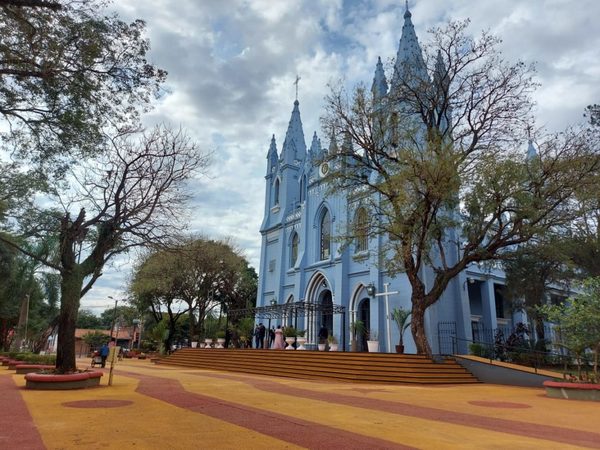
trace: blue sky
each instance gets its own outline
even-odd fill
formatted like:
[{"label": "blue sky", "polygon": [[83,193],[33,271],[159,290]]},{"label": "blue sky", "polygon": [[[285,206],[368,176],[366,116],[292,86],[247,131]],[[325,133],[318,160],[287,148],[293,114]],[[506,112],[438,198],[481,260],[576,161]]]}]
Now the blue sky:
[{"label": "blue sky", "polygon": [[[152,48],[149,59],[169,72],[166,93],[146,120],[148,124],[163,122],[184,126],[204,149],[215,151],[209,178],[195,180],[192,185],[194,194],[190,215],[190,230],[214,238],[232,237],[251,263],[258,269],[260,242],[259,226],[262,219],[266,158],[271,136],[274,132],[280,151],[295,95],[294,78],[300,75],[299,102],[307,144],[316,130],[321,138],[319,119],[328,85],[341,79],[349,87],[361,81],[370,85],[378,55],[384,62],[395,56],[403,22],[404,2],[384,0],[165,0],[120,0],[112,6],[126,20],[145,19]],[[409,2],[413,20],[420,42],[428,41],[427,30],[446,21],[470,18],[472,35],[487,28],[503,40],[501,47],[506,60],[536,62],[541,86],[536,94],[538,125],[557,130],[581,120],[583,110],[587,104],[600,102],[600,34],[597,30],[600,7],[598,0],[531,0],[526,2],[518,0],[453,0],[414,0]],[[120,259],[105,270],[105,274],[83,300],[82,307],[99,311],[111,306],[107,296],[122,298],[132,261]]]}]

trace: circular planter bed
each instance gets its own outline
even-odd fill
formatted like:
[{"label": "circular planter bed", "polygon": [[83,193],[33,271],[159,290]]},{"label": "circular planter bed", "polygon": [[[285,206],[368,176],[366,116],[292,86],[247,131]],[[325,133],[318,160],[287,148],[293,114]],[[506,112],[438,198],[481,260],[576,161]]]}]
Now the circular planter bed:
[{"label": "circular planter bed", "polygon": [[99,385],[103,373],[98,371],[89,371],[69,374],[29,373],[25,375],[26,384],[26,388],[30,389],[45,390],[63,390],[82,389]]},{"label": "circular planter bed", "polygon": [[600,384],[563,382],[547,381],[543,383],[548,397],[577,400],[600,401]]},{"label": "circular planter bed", "polygon": [[25,361],[17,360],[9,360],[4,362],[8,363],[6,364],[3,363],[3,365],[7,365],[9,370],[15,370],[17,365],[23,364],[27,364],[26,363]]},{"label": "circular planter bed", "polygon": [[15,366],[16,374],[23,374],[34,373],[43,370],[50,370],[54,369],[54,365],[31,364],[19,364]]}]

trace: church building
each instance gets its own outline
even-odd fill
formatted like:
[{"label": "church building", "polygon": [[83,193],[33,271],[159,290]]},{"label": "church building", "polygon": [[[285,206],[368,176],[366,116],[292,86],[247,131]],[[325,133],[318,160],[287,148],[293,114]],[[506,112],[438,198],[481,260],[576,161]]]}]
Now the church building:
[{"label": "church building", "polygon": [[[411,309],[410,297],[411,287],[406,276],[401,273],[390,276],[378,262],[385,236],[364,234],[346,245],[336,238],[336,230],[347,223],[367,223],[369,211],[355,203],[343,192],[330,193],[325,179],[330,168],[326,162],[327,156],[346,144],[333,138],[324,146],[315,131],[307,147],[301,118],[300,103],[295,100],[288,126],[280,152],[274,135],[271,140],[267,160],[264,218],[260,230],[262,240],[257,308],[301,302],[323,306],[325,311],[296,319],[298,328],[307,331],[308,343],[317,343],[319,330],[324,327],[350,350],[352,322],[361,320],[365,329],[357,338],[359,350],[366,350],[367,335],[378,340],[380,352],[394,352],[399,339],[399,330],[389,316],[394,308]],[[468,351],[468,343],[485,331],[511,327],[522,319],[511,312],[502,295],[503,275],[501,270],[472,266],[453,279],[438,302],[427,309],[425,319],[427,336],[434,355]],[[396,59],[396,71],[404,64],[418,64],[423,58],[410,13],[407,7]],[[393,79],[387,82],[380,59],[376,64],[372,89],[379,95],[386,96],[395,88]],[[404,333],[405,352],[413,354],[416,350],[409,328]],[[331,314],[331,305],[342,307],[344,314]],[[290,317],[283,317],[277,325],[293,324]]]}]

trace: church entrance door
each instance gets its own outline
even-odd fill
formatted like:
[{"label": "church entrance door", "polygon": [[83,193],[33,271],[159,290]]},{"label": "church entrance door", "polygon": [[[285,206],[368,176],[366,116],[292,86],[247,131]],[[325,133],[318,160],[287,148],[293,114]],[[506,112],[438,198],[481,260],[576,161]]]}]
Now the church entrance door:
[{"label": "church entrance door", "polygon": [[359,302],[358,315],[358,319],[363,323],[364,327],[363,331],[357,337],[358,351],[368,351],[367,342],[367,333],[370,328],[370,298],[364,298]]}]

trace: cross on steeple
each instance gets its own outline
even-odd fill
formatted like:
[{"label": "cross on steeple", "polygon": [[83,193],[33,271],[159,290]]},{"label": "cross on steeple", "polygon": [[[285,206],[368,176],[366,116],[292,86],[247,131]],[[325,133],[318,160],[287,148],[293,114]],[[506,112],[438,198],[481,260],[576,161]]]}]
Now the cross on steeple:
[{"label": "cross on steeple", "polygon": [[297,102],[298,98],[298,85],[301,78],[297,75],[296,74],[296,78],[293,84],[295,85],[296,89],[296,95],[295,99]]}]

